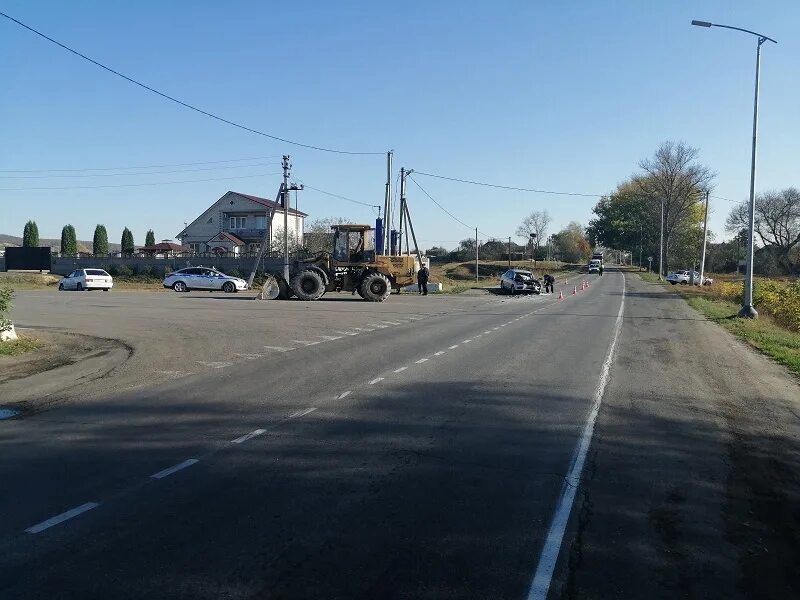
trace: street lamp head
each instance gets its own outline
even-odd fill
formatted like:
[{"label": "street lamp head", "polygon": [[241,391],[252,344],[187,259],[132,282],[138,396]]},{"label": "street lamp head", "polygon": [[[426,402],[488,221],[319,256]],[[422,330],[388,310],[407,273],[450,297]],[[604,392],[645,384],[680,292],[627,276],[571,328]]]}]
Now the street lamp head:
[{"label": "street lamp head", "polygon": [[691,24],[695,26],[706,27],[708,27],[707,28],[712,26],[712,23],[703,21],[696,20],[692,20]]}]

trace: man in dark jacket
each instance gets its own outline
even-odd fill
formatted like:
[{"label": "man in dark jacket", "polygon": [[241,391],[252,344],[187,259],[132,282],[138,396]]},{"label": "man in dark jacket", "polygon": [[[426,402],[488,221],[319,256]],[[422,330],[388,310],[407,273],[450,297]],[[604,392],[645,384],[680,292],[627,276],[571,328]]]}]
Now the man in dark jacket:
[{"label": "man in dark jacket", "polygon": [[554,289],[554,284],[555,278],[549,274],[545,274],[543,279],[545,284],[545,293],[553,293]]},{"label": "man in dark jacket", "polygon": [[417,277],[419,294],[425,295],[429,294],[428,293],[427,285],[429,277],[429,271],[427,267],[423,265],[421,269],[417,273]]}]

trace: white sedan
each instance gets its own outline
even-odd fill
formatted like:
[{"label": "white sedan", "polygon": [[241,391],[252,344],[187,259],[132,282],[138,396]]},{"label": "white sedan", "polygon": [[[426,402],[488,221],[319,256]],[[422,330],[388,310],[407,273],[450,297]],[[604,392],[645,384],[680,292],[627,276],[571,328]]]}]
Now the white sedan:
[{"label": "white sedan", "polygon": [[58,285],[58,290],[74,290],[79,291],[97,289],[108,291],[113,287],[113,277],[103,269],[78,269],[61,279]]},{"label": "white sedan", "polygon": [[[673,285],[680,284],[685,285],[690,283],[692,279],[692,271],[688,270],[681,270],[683,271],[678,271],[668,274],[666,280]],[[694,274],[694,285],[699,285],[700,279],[700,274],[695,271]],[[703,277],[703,285],[710,285],[713,283],[713,279],[707,277]]]},{"label": "white sedan", "polygon": [[247,282],[240,278],[232,277],[214,269],[205,267],[189,267],[167,274],[163,282],[164,288],[171,288],[177,292],[183,292],[193,290],[220,291],[231,293],[248,289]]}]

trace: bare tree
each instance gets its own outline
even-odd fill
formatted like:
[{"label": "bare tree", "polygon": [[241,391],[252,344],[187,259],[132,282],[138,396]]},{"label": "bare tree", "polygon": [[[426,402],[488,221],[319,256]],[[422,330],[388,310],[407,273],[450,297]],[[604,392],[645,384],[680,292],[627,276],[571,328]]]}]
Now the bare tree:
[{"label": "bare tree", "polygon": [[541,241],[546,237],[548,227],[552,220],[549,214],[545,209],[538,211],[534,211],[524,219],[522,223],[516,230],[516,235],[525,238],[530,238],[530,234],[535,234],[534,243],[535,248],[539,249]]},{"label": "bare tree", "polygon": [[687,226],[698,226],[693,221],[700,213],[697,208],[704,192],[710,187],[716,173],[698,162],[699,151],[683,142],[666,141],[659,146],[652,158],[642,160],[638,165],[645,173],[632,179],[659,209],[662,201],[664,206],[664,265],[668,270],[670,241],[677,228]]},{"label": "bare tree", "polygon": [[[778,191],[770,191],[756,195],[754,222],[754,232],[760,239],[763,246],[773,246],[777,250],[778,262],[788,272],[792,271],[791,255],[794,248],[800,245],[800,191],[793,187]],[[749,208],[747,204],[742,203],[735,206],[727,217],[726,228],[729,232],[736,232],[749,229]]]}]

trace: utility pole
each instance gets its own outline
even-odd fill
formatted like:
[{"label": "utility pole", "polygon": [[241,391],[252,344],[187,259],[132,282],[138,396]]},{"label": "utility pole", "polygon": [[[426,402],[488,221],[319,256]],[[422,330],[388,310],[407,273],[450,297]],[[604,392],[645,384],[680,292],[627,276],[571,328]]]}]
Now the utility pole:
[{"label": "utility pole", "polygon": [[479,275],[478,276],[479,268],[479,252],[478,233],[478,229],[476,226],[475,231],[475,256],[476,284],[478,283]]},{"label": "utility pole", "polygon": [[288,237],[288,217],[289,195],[289,188],[288,184],[289,174],[291,166],[289,162],[289,155],[284,155],[282,160],[283,176],[283,182],[282,205],[284,213],[284,229],[283,233],[284,243],[284,265],[283,270],[284,280],[288,285],[289,279],[289,260]]},{"label": "utility pole", "polygon": [[664,200],[662,196],[661,203],[661,211],[660,234],[659,261],[659,274],[658,278],[660,282],[662,280],[663,266],[663,258],[664,250],[663,252],[664,234]]},{"label": "utility pole", "polygon": [[510,269],[511,267],[511,238],[509,235],[508,240],[508,265]]},{"label": "utility pole", "polygon": [[643,235],[643,226],[641,222],[640,223],[640,242],[639,263],[639,269],[641,272],[642,264],[642,257]]},{"label": "utility pole", "polygon": [[402,244],[403,230],[405,211],[405,186],[406,176],[411,172],[404,169],[406,168],[401,168],[400,173],[400,191],[399,224],[397,244],[397,249],[398,255],[402,254]]},{"label": "utility pole", "polygon": [[703,242],[700,269],[700,280],[699,285],[702,286],[704,282],[704,274],[706,254],[707,238],[707,223],[709,208],[709,191],[707,190],[705,194],[705,208],[703,230]]},{"label": "utility pole", "polygon": [[384,215],[384,236],[382,253],[386,255],[390,255],[390,242],[389,238],[391,225],[389,221],[391,212],[391,176],[392,166],[393,150],[389,150],[387,153],[387,166],[385,190]]}]

